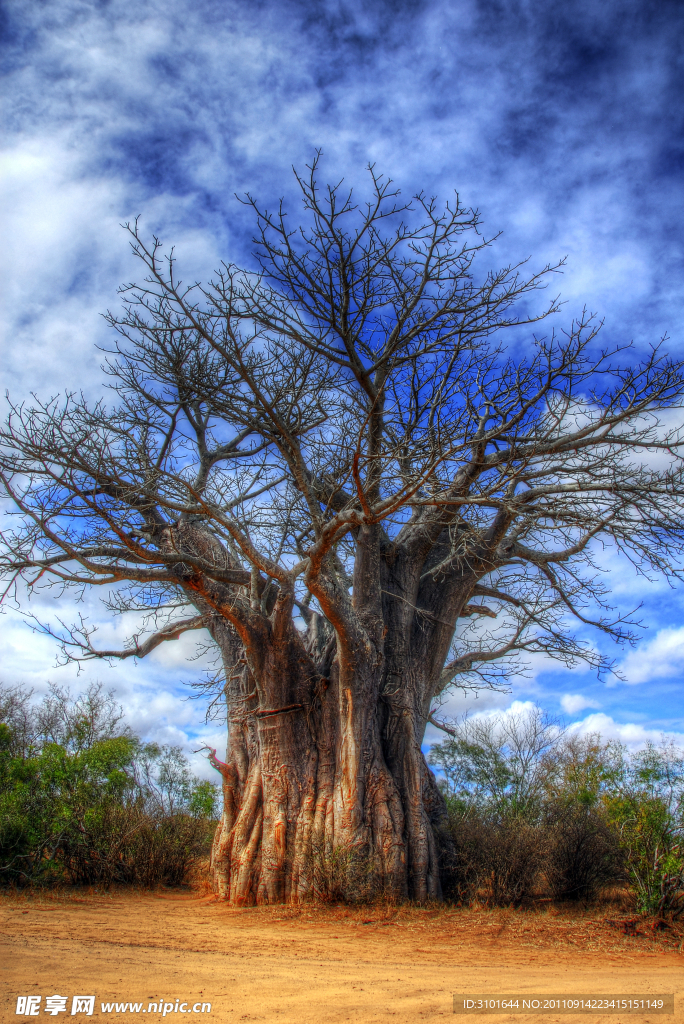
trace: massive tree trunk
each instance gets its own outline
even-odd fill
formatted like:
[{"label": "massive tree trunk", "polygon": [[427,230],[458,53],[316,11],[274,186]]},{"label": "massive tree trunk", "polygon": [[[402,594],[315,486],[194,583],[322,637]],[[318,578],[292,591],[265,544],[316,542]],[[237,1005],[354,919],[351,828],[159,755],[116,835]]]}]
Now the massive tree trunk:
[{"label": "massive tree trunk", "polygon": [[405,816],[398,786],[386,762],[378,697],[380,673],[375,665],[349,679],[336,656],[329,665],[319,665],[291,624],[284,638],[271,629],[254,655],[248,651],[245,663],[228,675],[228,750],[225,763],[219,764],[223,777],[224,812],[214,843],[212,862],[217,893],[235,903],[297,902],[312,898],[356,898],[382,889],[404,897],[410,893],[406,868]]},{"label": "massive tree trunk", "polygon": [[[353,899],[379,892],[420,899],[440,896],[437,856],[430,818],[440,816],[440,799],[416,737],[411,715],[385,712],[384,703],[341,685],[339,663],[333,661],[328,678],[308,674],[292,664],[298,651],[296,640],[287,656],[272,659],[280,677],[258,687],[248,666],[229,682],[229,737],[226,761],[219,766],[223,776],[224,812],[214,843],[212,862],[217,893],[237,904],[305,901],[312,898]],[[269,700],[268,707],[257,707],[256,689],[266,694],[280,690],[278,705]],[[406,761],[397,760],[397,730],[401,731]]]},{"label": "massive tree trunk", "polygon": [[[428,596],[419,579],[426,560],[423,553],[398,560],[396,554],[377,571],[376,601],[368,587],[374,576],[362,555],[352,605],[341,610],[332,585],[314,587],[328,618],[309,611],[307,639],[294,627],[291,598],[282,593],[258,632],[248,638],[242,658],[236,656],[234,640],[214,629],[214,638],[222,647],[227,676],[228,750],[225,763],[216,761],[223,776],[224,810],[211,855],[215,886],[220,896],[238,904],[304,901],[308,899],[357,899],[380,893],[423,901],[441,898],[440,849],[446,807],[421,748],[432,691],[451,644],[453,628],[437,614],[417,603]],[[472,577],[447,587],[441,611],[454,619],[473,586]]]}]

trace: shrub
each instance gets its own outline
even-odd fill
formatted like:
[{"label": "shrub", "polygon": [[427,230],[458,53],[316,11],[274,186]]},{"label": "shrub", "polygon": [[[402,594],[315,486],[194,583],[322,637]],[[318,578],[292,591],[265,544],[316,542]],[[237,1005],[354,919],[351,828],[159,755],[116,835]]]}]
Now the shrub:
[{"label": "shrub", "polygon": [[451,836],[455,852],[445,874],[445,894],[460,903],[477,901],[493,906],[518,905],[536,896],[546,859],[546,836],[540,827],[520,817],[470,809],[464,813],[452,812],[449,817]]},{"label": "shrub", "polygon": [[678,916],[684,911],[684,846],[682,842],[684,790],[684,752],[671,743],[664,742],[659,745],[651,743],[632,757],[628,763],[623,788],[608,801],[608,810],[615,827],[619,829],[621,841],[626,853],[628,874],[639,910],[646,914]]},{"label": "shrub", "polygon": [[636,897],[637,910],[645,914],[679,916],[684,910],[684,849],[681,840],[681,826],[676,824],[663,801],[658,798],[631,798],[613,801],[612,811],[626,855],[628,876]]},{"label": "shrub", "polygon": [[610,826],[603,811],[580,804],[556,804],[547,807],[543,825],[547,838],[547,853],[545,871],[548,890],[553,898],[560,901],[589,901],[597,899],[607,888],[625,880],[625,855],[618,832]]},{"label": "shrub", "polygon": [[194,861],[208,853],[213,833],[213,823],[185,814],[167,815],[146,813],[143,808],[111,803],[92,816],[82,834],[62,844],[62,863],[69,881],[76,884],[97,884],[128,883],[150,888],[158,884],[181,885]]},{"label": "shrub", "polygon": [[60,881],[82,884],[134,883],[148,887],[160,883],[181,884],[194,860],[208,853],[217,803],[217,786],[193,777],[181,748],[143,743],[126,728],[117,729],[121,718],[111,697],[96,686],[74,700],[55,687],[34,711],[19,689],[0,691],[0,711],[7,720],[0,724],[0,881],[24,884]]},{"label": "shrub", "polygon": [[641,913],[676,916],[684,911],[684,752],[666,742],[629,754],[619,743],[602,743],[599,736],[569,737],[544,714],[536,710],[527,714],[491,716],[454,723],[448,740],[432,748],[431,763],[442,771],[442,788],[450,811],[449,828],[453,848],[443,864],[448,897],[461,902],[478,899],[495,904],[517,903],[544,892],[558,900],[593,900],[617,884],[629,884]]}]

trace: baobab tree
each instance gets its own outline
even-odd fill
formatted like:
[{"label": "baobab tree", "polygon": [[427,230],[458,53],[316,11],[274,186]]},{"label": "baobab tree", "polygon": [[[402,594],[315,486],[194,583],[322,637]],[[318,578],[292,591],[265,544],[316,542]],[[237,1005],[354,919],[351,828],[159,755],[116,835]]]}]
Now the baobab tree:
[{"label": "baobab tree", "polygon": [[90,405],[79,396],[12,408],[2,438],[2,479],[15,513],[1,555],[9,595],[43,586],[104,588],[112,612],[137,612],[141,621],[122,650],[100,649],[87,620],[50,627],[68,659],[140,657],[189,630],[206,630],[221,660],[220,686],[229,719],[226,761],[214,760],[223,775],[224,809],[212,852],[216,890],[234,903],[300,901],[323,893],[330,863],[343,864],[341,887],[351,896],[360,876],[386,891],[420,900],[439,897],[442,798],[421,751],[425,729],[451,685],[490,685],[507,662],[529,650],[603,667],[587,629],[624,639],[630,624],[612,619],[596,553],[602,543],[620,551],[640,570],[677,578],[681,563],[684,491],[680,450],[684,373],[658,345],[640,363],[621,345],[599,348],[599,324],[586,314],[563,332],[547,330],[542,322],[558,313],[559,301],[539,295],[560,265],[528,274],[524,264],[479,272],[492,241],[480,235],[478,215],[455,199],[443,206],[421,193],[405,204],[391,183],[370,168],[370,199],[362,205],[341,185],[320,187],[317,158],[299,182],[304,208],[302,227],[291,227],[282,203],[273,213],[246,197],[257,224],[251,270],[224,263],[208,285],[181,283],[174,258],[131,224],[133,251],[145,268],[144,282],[122,288],[123,312],[108,315],[115,339],[105,367],[114,390],[113,402]]}]

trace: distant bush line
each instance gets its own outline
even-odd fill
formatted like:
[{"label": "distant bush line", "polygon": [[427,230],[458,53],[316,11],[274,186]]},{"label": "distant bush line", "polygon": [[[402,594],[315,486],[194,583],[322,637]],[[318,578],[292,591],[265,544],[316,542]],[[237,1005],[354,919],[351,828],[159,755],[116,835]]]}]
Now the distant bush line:
[{"label": "distant bush line", "polygon": [[604,742],[598,735],[580,737],[567,731],[538,709],[514,714],[482,715],[451,724],[449,737],[431,748],[430,762],[439,774],[449,814],[442,832],[443,883],[447,897],[457,902],[496,905],[518,905],[542,900],[591,902],[619,893],[629,894],[637,912],[671,919],[684,912],[684,751],[666,740],[632,753],[615,741]]},{"label": "distant bush line", "polygon": [[187,759],[179,747],[145,743],[122,724],[123,716],[112,695],[96,683],[74,699],[66,690],[53,686],[42,700],[36,703],[27,688],[0,686],[0,884],[17,886],[57,884],[100,885],[126,883],[147,887],[182,884],[196,860],[208,854],[218,814],[216,785],[193,777]]}]

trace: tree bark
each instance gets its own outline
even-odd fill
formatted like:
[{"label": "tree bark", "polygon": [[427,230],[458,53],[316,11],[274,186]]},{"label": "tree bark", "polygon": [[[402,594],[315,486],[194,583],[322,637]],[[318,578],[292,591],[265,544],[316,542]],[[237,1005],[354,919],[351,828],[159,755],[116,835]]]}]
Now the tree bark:
[{"label": "tree bark", "polygon": [[[312,899],[359,900],[378,893],[421,901],[441,898],[440,847],[444,840],[445,803],[421,748],[433,686],[451,643],[453,628],[429,610],[427,620],[415,607],[427,594],[419,579],[426,559],[405,557],[389,567],[376,559],[374,537],[358,539],[369,550],[357,558],[360,568],[349,607],[331,585],[319,585],[317,595],[329,618],[321,639],[307,647],[292,618],[292,599],[281,594],[259,637],[247,642],[242,662],[235,662],[233,648],[215,632],[214,639],[226,646],[228,722],[227,762],[218,765],[223,775],[224,809],[211,856],[217,894],[236,904],[300,902]],[[471,578],[452,583],[443,613],[455,615],[475,582]],[[323,649],[326,640],[335,657],[327,665]],[[372,594],[372,577],[385,586],[376,586],[377,603]],[[315,623],[310,623],[308,635],[316,637]]]},{"label": "tree bark", "polygon": [[406,871],[405,816],[397,782],[386,763],[377,711],[368,700],[356,699],[355,688],[341,685],[338,662],[332,664],[328,678],[316,674],[302,644],[293,636],[287,648],[268,651],[269,674],[262,676],[258,687],[248,664],[228,682],[229,736],[226,762],[218,765],[223,775],[224,810],[211,853],[216,892],[236,904],[300,902],[310,899],[357,899],[382,890],[402,897],[411,894]]}]

